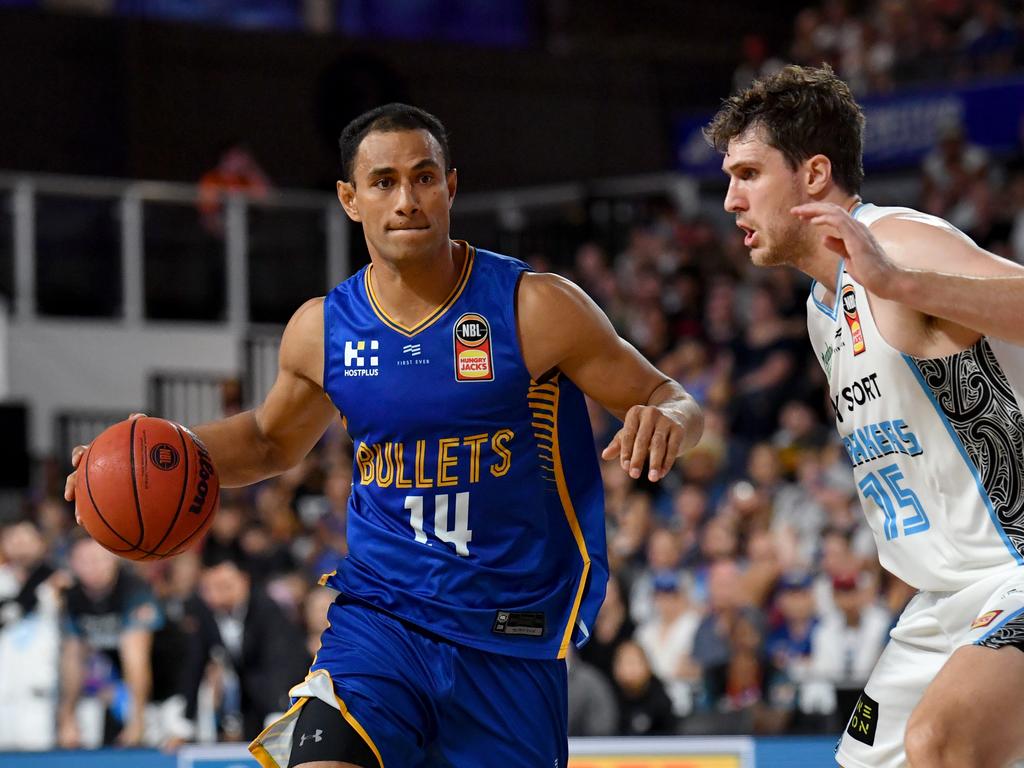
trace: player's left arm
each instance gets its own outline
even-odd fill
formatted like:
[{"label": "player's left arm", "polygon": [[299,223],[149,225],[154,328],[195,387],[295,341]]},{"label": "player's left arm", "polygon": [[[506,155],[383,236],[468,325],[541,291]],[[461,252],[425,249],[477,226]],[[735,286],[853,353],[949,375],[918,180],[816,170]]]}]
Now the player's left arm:
[{"label": "player's left arm", "polygon": [[822,227],[826,245],[846,259],[847,271],[871,293],[883,299],[903,304],[925,315],[943,320],[978,333],[1024,345],[1024,324],[1020,321],[1024,304],[1024,267],[982,249],[957,231],[896,215],[881,220],[871,229],[852,218],[842,207],[829,203],[815,203],[795,207],[793,213]]},{"label": "player's left arm", "polygon": [[584,392],[623,421],[623,426],[601,454],[606,460],[618,457],[623,468],[634,478],[638,478],[647,459],[650,465],[649,480],[656,481],[665,476],[679,455],[699,442],[703,429],[703,414],[694,399],[676,382],[653,366],[630,344],[618,336],[605,314],[578,286],[554,274],[525,274],[520,285],[518,300],[518,321],[524,361],[535,380],[556,368],[564,373]]}]

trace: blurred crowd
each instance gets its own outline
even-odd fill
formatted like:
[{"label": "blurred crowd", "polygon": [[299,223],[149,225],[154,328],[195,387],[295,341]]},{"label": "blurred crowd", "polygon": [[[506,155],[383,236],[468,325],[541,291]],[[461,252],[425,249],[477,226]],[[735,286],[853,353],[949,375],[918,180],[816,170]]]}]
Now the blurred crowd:
[{"label": "blurred crowd", "polygon": [[797,13],[788,47],[772,53],[764,38],[754,33],[743,38],[740,63],[734,74],[734,87],[744,87],[754,78],[780,69],[784,62],[811,65],[829,62],[858,95],[888,91],[897,86],[918,83],[949,83],[973,78],[1001,76],[1024,66],[1024,9],[1018,0],[823,0]]},{"label": "blurred crowd", "polygon": [[[806,282],[795,271],[752,269],[740,232],[722,232],[706,219],[685,217],[665,198],[642,205],[621,250],[588,241],[571,254],[533,254],[531,264],[573,278],[605,310],[619,332],[697,398],[706,411],[706,436],[659,485],[629,478],[614,462],[603,465],[611,581],[589,643],[569,657],[571,735],[838,732],[913,590],[882,571],[859,505],[847,456],[836,438],[823,375],[805,337]],[[333,594],[317,582],[346,552],[346,506],[352,482],[352,447],[339,420],[302,464],[275,479],[224,494],[210,533],[198,549],[164,562],[131,563],[117,559],[82,534],[62,497],[63,458],[47,464],[20,517],[0,525],[0,750],[138,744],[170,747],[187,741],[248,740],[288,705],[287,688],[301,679],[315,655]],[[800,13],[787,59],[809,64],[827,59],[863,93],[905,81],[996,74],[1021,63],[1021,9],[989,0],[879,0],[852,12],[843,0],[827,0]],[[954,123],[941,126],[939,146],[921,163],[919,199],[902,201],[948,218],[987,248],[1024,264],[1024,153],[995,161]],[[759,40],[750,38],[736,85],[776,65]],[[618,426],[611,415],[592,407],[596,450],[606,445]],[[212,202],[207,212],[215,227],[221,210]]]},{"label": "blurred crowd", "polygon": [[[589,644],[569,659],[572,734],[759,733],[835,731],[886,641],[886,634],[910,590],[880,572],[869,532],[860,514],[846,456],[832,435],[822,374],[804,337],[805,284],[791,271],[753,271],[739,233],[724,235],[702,220],[686,221],[666,202],[654,200],[619,254],[587,242],[559,269],[575,280],[602,306],[622,334],[696,396],[706,410],[706,436],[660,485],[631,480],[614,462],[603,465],[612,581]],[[255,737],[269,717],[287,707],[287,688],[303,676],[316,650],[332,595],[316,581],[346,553],[346,505],[352,481],[351,445],[339,421],[300,465],[276,479],[226,494],[202,547],[166,562],[121,562],[76,530],[71,507],[60,499],[61,470],[55,466],[24,519],[4,526],[0,538],[0,709],[0,748],[238,740]],[[618,426],[611,416],[592,407],[596,447],[603,447]],[[553,266],[537,255],[536,268]]]}]

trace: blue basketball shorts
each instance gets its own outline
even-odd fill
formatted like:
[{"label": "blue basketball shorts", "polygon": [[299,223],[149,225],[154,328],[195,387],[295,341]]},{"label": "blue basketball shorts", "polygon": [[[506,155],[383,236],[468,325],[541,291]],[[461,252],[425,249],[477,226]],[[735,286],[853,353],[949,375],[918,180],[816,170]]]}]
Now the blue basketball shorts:
[{"label": "blue basketball shorts", "polygon": [[310,673],[322,670],[330,676],[336,696],[387,768],[426,768],[482,766],[516,766],[520,768],[568,768],[567,709],[567,674],[564,660],[534,660],[501,655],[454,644],[359,603],[340,598],[328,610],[329,625]]}]

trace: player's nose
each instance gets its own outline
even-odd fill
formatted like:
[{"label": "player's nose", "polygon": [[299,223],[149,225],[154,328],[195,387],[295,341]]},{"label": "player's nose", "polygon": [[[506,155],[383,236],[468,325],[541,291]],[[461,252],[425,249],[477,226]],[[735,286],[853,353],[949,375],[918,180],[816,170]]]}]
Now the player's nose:
[{"label": "player's nose", "polygon": [[396,213],[404,214],[405,216],[409,216],[419,212],[420,208],[414,184],[410,182],[405,182],[400,185],[396,201]]},{"label": "player's nose", "polygon": [[746,209],[747,207],[745,198],[739,193],[733,181],[731,180],[724,200],[724,209],[730,213],[736,213]]}]

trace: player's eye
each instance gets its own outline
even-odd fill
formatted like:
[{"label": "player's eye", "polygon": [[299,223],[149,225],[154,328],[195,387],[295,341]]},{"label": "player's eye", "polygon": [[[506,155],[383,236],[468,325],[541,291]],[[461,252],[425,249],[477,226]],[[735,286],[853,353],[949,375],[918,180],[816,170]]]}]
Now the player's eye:
[{"label": "player's eye", "polygon": [[751,180],[756,177],[756,173],[753,169],[745,168],[740,173],[740,178],[743,180]]},{"label": "player's eye", "polygon": [[382,189],[388,189],[393,185],[393,181],[389,178],[385,177],[377,180],[374,184],[375,187]]},{"label": "player's eye", "polygon": [[434,178],[433,174],[426,173],[419,176],[420,183],[429,184],[433,182]]}]

